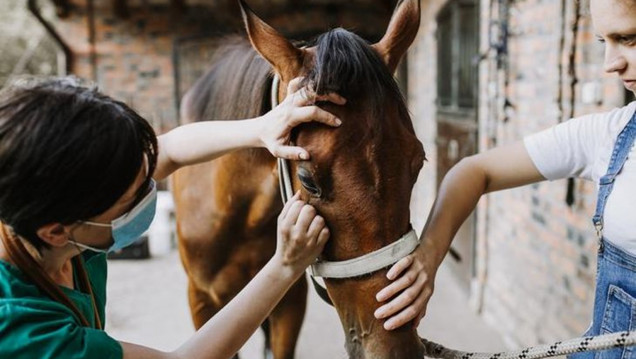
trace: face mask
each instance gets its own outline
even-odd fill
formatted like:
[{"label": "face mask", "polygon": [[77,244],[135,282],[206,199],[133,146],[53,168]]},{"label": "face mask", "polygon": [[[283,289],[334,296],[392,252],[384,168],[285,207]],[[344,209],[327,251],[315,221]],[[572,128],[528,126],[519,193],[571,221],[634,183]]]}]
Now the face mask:
[{"label": "face mask", "polygon": [[157,199],[157,193],[155,181],[151,179],[149,193],[132,209],[128,212],[112,221],[108,224],[86,221],[81,221],[82,223],[95,226],[112,228],[112,235],[114,242],[108,249],[102,249],[96,248],[71,240],[78,247],[104,253],[116,251],[124,248],[132,244],[138,239],[147,231],[155,216]]}]

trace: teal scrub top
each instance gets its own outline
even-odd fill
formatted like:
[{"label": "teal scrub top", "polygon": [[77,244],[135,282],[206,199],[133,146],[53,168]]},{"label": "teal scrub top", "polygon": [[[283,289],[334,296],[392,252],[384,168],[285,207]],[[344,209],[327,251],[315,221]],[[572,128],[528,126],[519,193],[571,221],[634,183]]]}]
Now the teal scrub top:
[{"label": "teal scrub top", "polygon": [[[26,279],[20,270],[10,264],[0,260],[0,358],[23,359],[37,359],[60,358],[67,359],[91,358],[107,359],[120,359],[124,356],[121,345],[102,330],[83,327],[72,311],[62,304],[52,300]],[[85,260],[85,267],[94,293],[99,316],[105,324],[106,283],[107,271],[106,255],[86,252],[82,254]],[[94,315],[90,296],[79,291],[61,287],[66,295],[72,300],[87,319],[94,326]]]}]

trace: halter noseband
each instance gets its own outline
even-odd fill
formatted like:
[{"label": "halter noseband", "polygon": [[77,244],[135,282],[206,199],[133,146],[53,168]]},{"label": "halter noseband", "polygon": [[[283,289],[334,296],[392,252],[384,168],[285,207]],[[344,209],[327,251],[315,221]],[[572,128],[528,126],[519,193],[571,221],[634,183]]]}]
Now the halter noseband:
[{"label": "halter noseband", "polygon": [[[350,278],[368,274],[389,266],[395,263],[415,250],[419,243],[419,240],[414,229],[412,229],[396,241],[376,251],[349,260],[341,261],[330,261],[318,260],[308,268],[307,272],[313,277],[334,278]],[[278,169],[280,190],[283,203],[286,203],[293,195],[292,183],[289,168],[289,164],[286,159],[278,158]],[[278,105],[278,90],[280,82],[278,75],[275,75],[272,83],[271,96],[272,109]]]}]

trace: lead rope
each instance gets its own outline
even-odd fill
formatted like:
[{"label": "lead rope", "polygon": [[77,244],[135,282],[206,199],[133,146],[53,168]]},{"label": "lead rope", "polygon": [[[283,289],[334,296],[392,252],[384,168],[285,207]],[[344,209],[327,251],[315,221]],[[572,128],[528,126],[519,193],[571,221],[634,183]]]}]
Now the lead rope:
[{"label": "lead rope", "polygon": [[544,358],[583,352],[605,350],[615,348],[621,348],[636,345],[636,331],[624,331],[622,332],[612,333],[596,336],[575,338],[560,342],[532,347],[521,350],[515,351],[495,353],[485,353],[467,352],[449,349],[439,344],[422,339],[425,349],[425,357],[432,358],[455,359],[531,359]]}]

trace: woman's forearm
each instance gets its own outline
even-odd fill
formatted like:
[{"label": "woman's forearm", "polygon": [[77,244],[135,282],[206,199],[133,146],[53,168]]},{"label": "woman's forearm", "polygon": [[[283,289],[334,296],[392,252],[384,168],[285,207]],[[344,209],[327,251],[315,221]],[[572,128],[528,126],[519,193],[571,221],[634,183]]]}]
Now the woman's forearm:
[{"label": "woman's forearm", "polygon": [[313,207],[300,199],[299,191],[285,204],[277,222],[276,250],[274,255],[255,277],[224,307],[194,334],[192,338],[175,351],[168,353],[137,345],[121,342],[125,359],[144,359],[231,358],[266,318],[292,285],[304,272],[305,268],[315,261],[329,237],[329,232],[322,217],[318,215]]},{"label": "woman's forearm", "polygon": [[447,173],[440,186],[437,198],[429,215],[423,234],[423,241],[424,247],[433,252],[439,266],[450,246],[451,241],[463,223],[473,211],[482,195],[490,192],[517,187],[544,180],[544,178],[533,163],[523,143],[520,141],[509,145],[497,148],[463,159]]},{"label": "woman's forearm", "polygon": [[159,147],[159,155],[155,179],[162,179],[181,167],[211,160],[231,151],[243,148],[262,146],[259,135],[261,122],[258,118],[254,119],[235,121],[207,121],[193,123],[178,127],[158,137]]},{"label": "woman's forearm", "polygon": [[445,256],[455,235],[461,226],[475,208],[482,195],[487,191],[487,175],[475,164],[471,158],[466,158],[453,167],[445,176],[439,188],[437,197],[427,220],[423,233],[421,246],[423,251],[432,255],[437,265],[441,263]]},{"label": "woman's forearm", "polygon": [[180,358],[229,358],[233,356],[254,332],[265,319],[291,286],[303,272],[293,271],[273,258],[241,292],[226,306],[202,327],[198,330],[196,334],[176,351],[176,355]]},{"label": "woman's forearm", "polygon": [[194,358],[217,359],[227,359],[233,356],[250,337],[265,319],[291,286],[303,272],[302,270],[291,270],[289,266],[283,266],[278,258],[272,258],[248,285],[229,303],[202,327],[186,342],[173,352],[163,352],[136,344],[121,342],[125,359],[183,359]]},{"label": "woman's forearm", "polygon": [[332,94],[318,96],[312,95],[310,90],[300,88],[301,80],[295,79],[290,84],[287,97],[277,106],[267,113],[254,119],[233,121],[211,121],[197,122],[182,126],[158,137],[158,162],[153,177],[157,180],[163,179],[181,167],[211,160],[233,150],[250,147],[266,147],[274,156],[292,159],[308,159],[309,155],[305,149],[287,145],[289,137],[293,128],[299,124],[313,121],[337,128],[341,124],[340,120],[330,113],[316,106],[313,101],[328,101],[341,105],[347,101],[336,94]]}]

